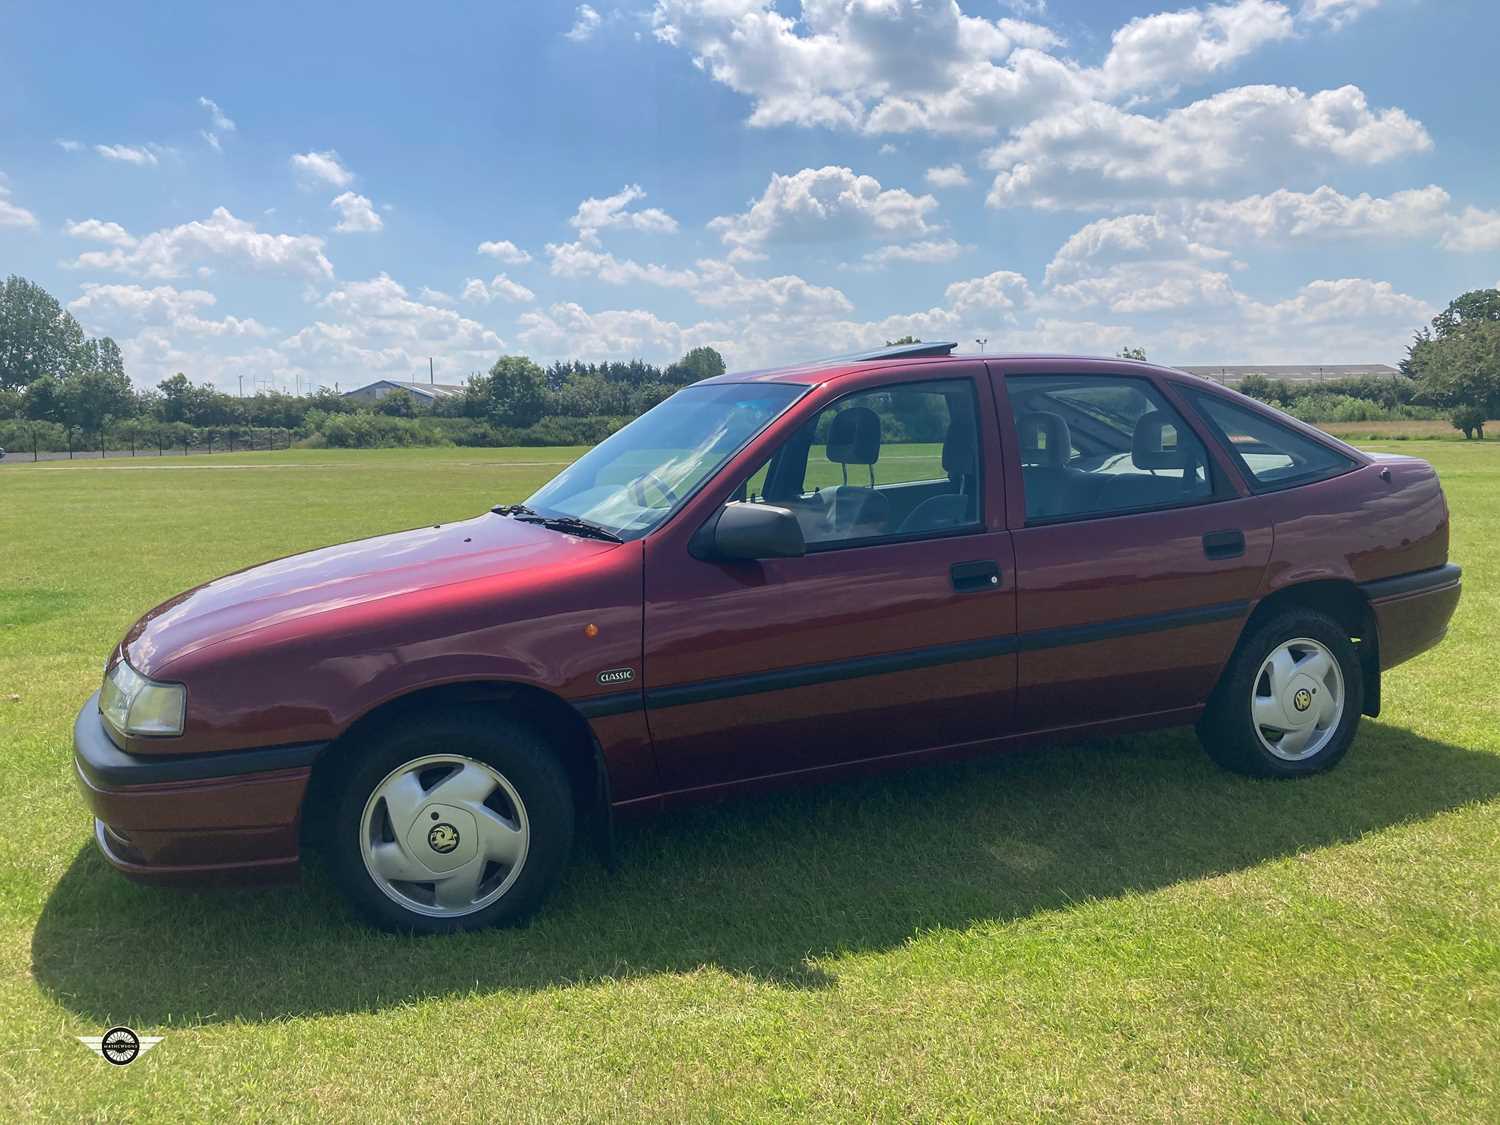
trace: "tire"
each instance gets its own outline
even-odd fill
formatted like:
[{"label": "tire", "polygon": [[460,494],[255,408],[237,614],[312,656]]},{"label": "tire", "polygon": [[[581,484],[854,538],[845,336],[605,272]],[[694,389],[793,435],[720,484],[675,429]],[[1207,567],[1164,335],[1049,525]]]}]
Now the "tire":
[{"label": "tire", "polygon": [[522,923],[536,911],[558,883],[572,849],[575,813],[570,781],[552,748],[529,727],[477,710],[414,717],[370,740],[336,797],[328,859],[336,881],[356,909],[378,928],[401,932],[446,933]]},{"label": "tire", "polygon": [[1329,615],[1309,609],[1291,609],[1274,616],[1243,637],[1213,694],[1196,730],[1207,755],[1226,769],[1253,777],[1292,778],[1328,770],[1341,760],[1355,736],[1363,706],[1363,677],[1360,659],[1346,629]]}]

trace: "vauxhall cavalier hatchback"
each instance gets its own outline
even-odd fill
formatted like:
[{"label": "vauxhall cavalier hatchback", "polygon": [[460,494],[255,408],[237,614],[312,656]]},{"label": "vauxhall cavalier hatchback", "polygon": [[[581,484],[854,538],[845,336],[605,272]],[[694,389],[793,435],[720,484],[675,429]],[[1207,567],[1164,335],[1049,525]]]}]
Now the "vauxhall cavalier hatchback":
[{"label": "vauxhall cavalier hatchback", "polygon": [[607,834],[616,817],[728,793],[1063,739],[1191,723],[1221,765],[1254,776],[1292,778],[1332,767],[1348,750],[1361,715],[1379,713],[1381,673],[1440,641],[1460,595],[1460,569],[1447,562],[1449,512],[1433,468],[1416,458],[1365,454],[1255,401],[1180,372],[1118,359],[951,356],[952,345],[923,345],[780,370],[721,376],[685,388],[583,456],[528,499],[465,520],[324,548],[221,577],[155,608],[128,631],[74,727],[76,769],[104,857],[127,875],[147,880],[271,879],[295,872],[303,839],[320,838],[347,896],[379,926],[436,933],[518,920],[534,911],[559,879],[580,824]]}]

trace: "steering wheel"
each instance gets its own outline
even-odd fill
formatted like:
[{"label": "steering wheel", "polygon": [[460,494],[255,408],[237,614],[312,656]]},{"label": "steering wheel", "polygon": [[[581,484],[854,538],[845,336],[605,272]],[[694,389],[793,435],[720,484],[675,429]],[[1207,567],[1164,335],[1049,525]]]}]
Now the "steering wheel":
[{"label": "steering wheel", "polygon": [[633,480],[627,487],[627,494],[642,508],[651,507],[646,494],[646,486],[648,482],[654,485],[666,503],[662,506],[671,507],[678,502],[679,496],[669,485],[653,472],[649,472]]}]

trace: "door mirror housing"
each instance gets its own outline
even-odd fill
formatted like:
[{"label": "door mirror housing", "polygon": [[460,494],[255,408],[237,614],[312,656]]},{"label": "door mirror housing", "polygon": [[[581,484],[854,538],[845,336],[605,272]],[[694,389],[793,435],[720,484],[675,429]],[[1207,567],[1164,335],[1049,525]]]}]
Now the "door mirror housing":
[{"label": "door mirror housing", "polygon": [[749,561],[772,558],[800,557],[806,554],[806,546],[801,527],[793,513],[789,509],[761,503],[734,502],[726,505],[716,520],[710,522],[695,539],[693,553],[699,556],[726,561]]}]

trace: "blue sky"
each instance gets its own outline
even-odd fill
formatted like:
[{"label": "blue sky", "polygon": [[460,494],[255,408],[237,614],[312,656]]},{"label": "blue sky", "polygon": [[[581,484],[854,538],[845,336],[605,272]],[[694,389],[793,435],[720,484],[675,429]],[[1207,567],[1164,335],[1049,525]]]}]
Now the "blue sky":
[{"label": "blue sky", "polygon": [[1169,363],[1397,361],[1410,334],[1456,293],[1500,280],[1496,43],[1500,8],[1481,0],[1234,0],[1196,7],[1055,0],[659,0],[655,3],[536,4],[514,1],[475,5],[88,5],[11,7],[0,47],[0,269],[42,282],[94,333],[114,335],[141,386],[178,371],[225,387],[350,385],[436,368],[454,382],[508,352],[555,358],[670,358],[707,342],[740,368],[855,349],[908,333],[1000,350],[1111,353],[1130,343]]}]

